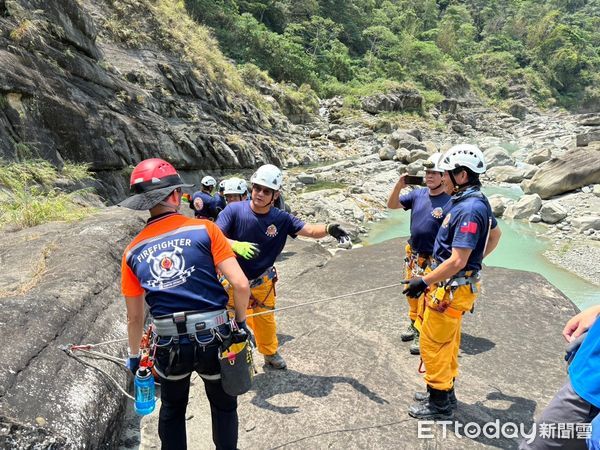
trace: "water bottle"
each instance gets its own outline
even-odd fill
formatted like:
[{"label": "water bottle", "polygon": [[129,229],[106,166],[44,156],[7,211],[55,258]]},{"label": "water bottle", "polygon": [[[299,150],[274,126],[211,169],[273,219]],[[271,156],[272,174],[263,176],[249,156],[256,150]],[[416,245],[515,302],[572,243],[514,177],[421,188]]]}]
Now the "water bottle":
[{"label": "water bottle", "polygon": [[153,412],[155,408],[155,386],[153,374],[149,368],[141,366],[137,371],[134,379],[135,401],[134,407],[135,411],[138,415],[147,415]]}]

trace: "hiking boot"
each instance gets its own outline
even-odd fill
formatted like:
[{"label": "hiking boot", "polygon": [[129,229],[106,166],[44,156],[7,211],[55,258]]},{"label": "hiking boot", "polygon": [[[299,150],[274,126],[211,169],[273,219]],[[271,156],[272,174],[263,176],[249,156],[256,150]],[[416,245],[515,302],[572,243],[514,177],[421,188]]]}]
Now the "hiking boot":
[{"label": "hiking boot", "polygon": [[282,370],[287,368],[287,365],[285,361],[282,357],[277,351],[276,353],[275,353],[271,355],[264,355],[264,357],[265,365],[269,366],[275,369]]},{"label": "hiking boot", "polygon": [[413,355],[420,355],[420,334],[416,329],[415,331],[415,336],[409,348],[410,353]]},{"label": "hiking boot", "polygon": [[410,416],[422,420],[448,420],[453,418],[454,412],[449,400],[450,391],[442,391],[429,387],[429,399],[425,402],[420,402],[410,407],[408,412]]},{"label": "hiking boot", "polygon": [[402,332],[400,336],[402,341],[405,342],[413,340],[415,338],[415,334],[419,332],[417,330],[414,326],[414,321],[411,320],[411,322],[408,326],[406,330]]},{"label": "hiking boot", "polygon": [[[429,396],[429,391],[425,392],[415,392],[415,393],[413,398],[418,402],[428,402],[429,400],[430,394]],[[455,393],[454,386],[449,392],[448,390],[449,396],[449,402],[453,410],[456,410],[458,405],[457,403],[457,399]]]}]

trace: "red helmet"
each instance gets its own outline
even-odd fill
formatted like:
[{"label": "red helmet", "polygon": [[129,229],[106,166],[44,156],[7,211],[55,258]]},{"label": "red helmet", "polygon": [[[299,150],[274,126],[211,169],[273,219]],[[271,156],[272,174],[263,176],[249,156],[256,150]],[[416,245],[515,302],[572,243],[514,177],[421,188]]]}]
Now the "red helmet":
[{"label": "red helmet", "polygon": [[167,161],[157,158],[152,158],[140,162],[134,169],[130,178],[130,190],[134,195],[119,203],[119,206],[127,207],[132,209],[141,210],[151,209],[168,196],[174,190],[179,187],[192,187],[193,185],[184,184],[181,178],[173,166]]}]

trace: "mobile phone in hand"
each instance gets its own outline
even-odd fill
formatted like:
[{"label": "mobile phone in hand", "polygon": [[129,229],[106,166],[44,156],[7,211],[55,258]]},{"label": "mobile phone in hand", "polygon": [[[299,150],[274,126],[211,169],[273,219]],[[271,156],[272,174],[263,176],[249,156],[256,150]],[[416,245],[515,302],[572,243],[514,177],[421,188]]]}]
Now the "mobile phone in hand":
[{"label": "mobile phone in hand", "polygon": [[407,175],[405,178],[405,183],[408,185],[415,185],[424,186],[425,184],[424,177],[411,175]]}]

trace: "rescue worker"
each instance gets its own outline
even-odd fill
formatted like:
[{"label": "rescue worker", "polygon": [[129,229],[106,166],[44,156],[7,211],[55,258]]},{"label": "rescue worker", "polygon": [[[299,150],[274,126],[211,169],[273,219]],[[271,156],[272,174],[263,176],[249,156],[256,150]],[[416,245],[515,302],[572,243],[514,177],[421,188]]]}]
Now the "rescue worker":
[{"label": "rescue worker", "polygon": [[238,201],[243,201],[247,200],[247,185],[245,180],[238,178],[233,178],[225,180],[224,187],[224,194],[227,204],[234,203]]},{"label": "rescue worker", "polygon": [[[600,450],[600,319],[600,305],[595,305],[576,315],[568,321],[563,331],[564,338],[573,346],[578,348],[572,348],[567,356],[571,362],[569,366],[567,381],[543,411],[536,423],[538,432],[531,443],[521,442],[519,449],[559,449]],[[554,430],[554,433],[540,433],[540,424],[546,424],[548,430]],[[564,427],[565,433],[560,433],[560,425]],[[585,440],[580,435],[587,435]]]},{"label": "rescue worker", "polygon": [[446,208],[445,217],[437,234],[433,250],[433,270],[423,276],[411,278],[404,293],[415,299],[425,292],[425,309],[421,326],[420,343],[421,356],[425,367],[425,380],[428,392],[414,394],[419,403],[409,407],[409,415],[419,419],[451,419],[456,405],[456,398],[454,392],[454,381],[458,373],[458,355],[461,333],[461,323],[463,314],[472,310],[480,288],[480,273],[483,258],[495,249],[500,238],[501,233],[486,197],[481,193],[479,177],[486,169],[484,157],[478,147],[468,144],[452,146],[443,156],[438,166],[445,171],[444,182],[453,193],[450,203]]},{"label": "rescue worker", "polygon": [[194,211],[196,219],[197,218],[207,219],[215,221],[217,214],[216,201],[212,195],[212,191],[216,185],[216,180],[211,176],[204,176],[201,181],[201,190],[194,193],[192,197],[192,202],[190,206]]},{"label": "rescue worker", "polygon": [[217,216],[220,211],[222,211],[226,206],[226,200],[224,194],[225,184],[226,180],[221,180],[218,185],[218,190],[215,194],[214,199],[215,203],[215,207],[217,211]]},{"label": "rescue worker", "polygon": [[[126,301],[129,350],[127,365],[134,374],[140,362],[140,346],[145,320],[144,300],[148,306],[159,339],[155,357],[155,368],[161,383],[161,405],[158,428],[163,449],[186,449],[186,416],[191,372],[197,372],[203,380],[211,409],[213,440],[217,449],[236,449],[238,433],[237,397],[228,395],[221,385],[218,352],[221,339],[234,332],[241,330],[250,335],[245,322],[249,293],[249,285],[226,238],[218,227],[210,221],[184,217],[179,212],[183,187],[187,187],[171,164],[161,159],[154,158],[141,161],[132,172],[130,184],[133,195],[118,205],[132,209],[151,211],[148,223],[126,248],[122,260],[122,293]],[[236,326],[229,325],[226,308],[228,295],[216,276],[217,269],[227,277],[232,287]]]},{"label": "rescue worker", "polygon": [[[407,174],[401,175],[388,198],[387,207],[393,209],[411,210],[410,223],[410,237],[405,248],[406,253],[405,264],[405,280],[417,275],[421,275],[430,264],[434,241],[444,216],[444,207],[450,199],[450,195],[446,193],[442,179],[444,171],[437,166],[442,153],[435,153],[427,159],[425,181],[426,187],[414,189],[407,194],[400,195],[401,190],[407,186],[406,180]],[[420,354],[419,343],[419,332],[414,324],[419,312],[419,306],[423,310],[423,297],[415,298],[407,296],[409,307],[408,313],[410,322],[407,328],[400,336],[403,341],[413,341],[409,349],[410,353],[416,355]]]},{"label": "rescue worker", "polygon": [[[230,239],[234,248],[252,242],[257,248],[258,252],[253,258],[240,260],[240,265],[250,282],[251,292],[250,313],[273,310],[276,305],[276,293],[275,286],[277,275],[274,265],[276,259],[283,249],[289,235],[294,238],[298,235],[317,239],[330,235],[339,240],[349,238],[345,230],[338,224],[307,224],[294,216],[273,206],[280,194],[283,176],[281,170],[272,164],[260,166],[251,178],[252,190],[251,200],[229,204],[219,216],[216,223]],[[276,369],[286,369],[286,362],[278,352],[278,340],[276,334],[276,323],[274,314],[266,314],[248,319],[248,325],[253,329],[259,353],[264,355],[265,364]],[[236,253],[243,255],[243,251],[236,250]]]}]

